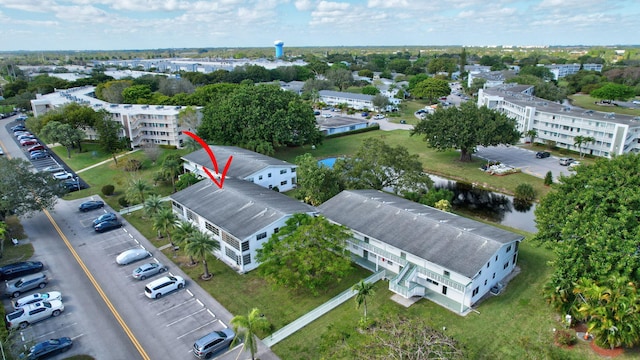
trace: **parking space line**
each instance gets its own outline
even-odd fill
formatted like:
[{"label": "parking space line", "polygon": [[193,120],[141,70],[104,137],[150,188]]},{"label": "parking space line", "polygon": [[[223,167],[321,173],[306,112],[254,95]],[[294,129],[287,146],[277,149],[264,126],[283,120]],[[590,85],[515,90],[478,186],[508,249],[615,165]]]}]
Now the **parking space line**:
[{"label": "parking space line", "polygon": [[132,239],[133,239],[133,235],[130,233],[128,233],[128,236]]},{"label": "parking space line", "polygon": [[201,305],[202,306],[204,306],[204,304],[198,299],[196,299],[197,303]]},{"label": "parking space line", "polygon": [[191,293],[189,289],[186,289],[186,291],[189,295],[193,297],[194,296],[193,293]]},{"label": "parking space line", "polygon": [[189,331],[177,337],[176,339],[180,339],[184,337],[209,325],[216,322],[217,320],[218,319],[214,320],[213,320],[203,325]]},{"label": "parking space line", "polygon": [[73,340],[75,340],[81,337],[85,336],[85,334],[83,333],[80,334],[73,337],[69,337]]},{"label": "parking space line", "polygon": [[59,326],[56,330],[52,331],[33,337],[33,339],[45,338],[46,337],[48,338],[50,335],[60,331],[62,329],[68,328],[74,326],[78,324],[74,322],[75,323],[73,323],[60,327]]},{"label": "parking space line", "polygon": [[191,314],[179,319],[172,322],[166,325],[166,327],[169,327],[173,325],[186,319],[194,316],[203,311],[205,311],[205,309],[201,309]]},{"label": "parking space line", "polygon": [[207,309],[207,311],[211,316],[215,318],[216,317],[214,313],[212,313],[210,309]]},{"label": "parking space line", "polygon": [[174,305],[156,314],[158,316],[167,312],[173,310],[173,309],[183,305],[194,300],[195,299],[191,298],[184,302],[183,303]]}]

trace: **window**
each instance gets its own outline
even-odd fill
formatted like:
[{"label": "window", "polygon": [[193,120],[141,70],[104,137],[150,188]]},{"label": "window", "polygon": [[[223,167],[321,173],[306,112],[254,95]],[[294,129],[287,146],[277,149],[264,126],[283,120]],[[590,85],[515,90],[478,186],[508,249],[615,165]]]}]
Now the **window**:
[{"label": "window", "polygon": [[281,169],[280,172],[280,174],[286,174],[287,172],[287,170],[285,169]]},{"label": "window", "polygon": [[443,274],[444,274],[445,277],[450,277],[450,272],[446,270],[445,270]]},{"label": "window", "polygon": [[486,286],[487,285],[487,281],[485,278],[484,285]]},{"label": "window", "polygon": [[393,266],[393,262],[392,261],[388,261],[388,265],[391,266]]},{"label": "window", "polygon": [[263,178],[263,176],[261,175],[259,175],[258,180],[262,180]]},{"label": "window", "polygon": [[510,245],[509,245],[506,250],[507,253],[511,251],[512,246]]},{"label": "window", "polygon": [[445,286],[443,286],[442,290],[442,294],[445,295],[447,294],[447,287]]},{"label": "window", "polygon": [[240,249],[240,244],[238,240],[232,237],[232,236],[225,232],[223,232],[222,236],[222,240],[234,248],[238,250]]},{"label": "window", "polygon": [[290,171],[291,173],[295,173],[296,172],[296,168],[291,168]]},{"label": "window", "polygon": [[249,241],[247,241],[242,243],[242,251],[244,252],[249,250]]},{"label": "window", "polygon": [[509,262],[507,262],[503,265],[503,269],[505,269],[509,266]]},{"label": "window", "polygon": [[209,222],[205,222],[205,228],[217,236],[218,234],[219,236],[219,232],[218,228],[217,228],[210,223]]},{"label": "window", "polygon": [[188,219],[193,221],[196,222],[198,221],[198,218],[196,214],[190,210],[187,209],[186,211],[187,217]]},{"label": "window", "polygon": [[251,263],[251,255],[249,254],[245,254],[247,255],[243,255],[243,264],[246,265]]},{"label": "window", "polygon": [[230,258],[231,259],[236,260],[237,258],[236,253],[231,248],[225,247],[225,252],[226,256]]},{"label": "window", "polygon": [[478,274],[479,277],[482,273],[481,269]]},{"label": "window", "polygon": [[492,279],[495,279],[495,275],[497,274],[493,273]]},{"label": "window", "polygon": [[488,269],[490,265],[490,262],[488,262],[486,266]]},{"label": "window", "polygon": [[267,237],[267,233],[266,232],[262,232],[264,233],[261,233],[257,235],[256,236],[256,240],[260,240],[265,238]]},{"label": "window", "polygon": [[270,173],[268,173],[268,178],[271,178],[272,176],[272,174]]},{"label": "window", "polygon": [[428,278],[427,279],[426,281],[429,283],[431,283],[435,285],[436,286],[440,285],[439,284],[439,283]]},{"label": "window", "polygon": [[498,261],[498,255],[495,256],[495,261]]},{"label": "window", "polygon": [[285,181],[281,181],[280,185],[286,185],[287,184],[287,180],[283,180]]},{"label": "window", "polygon": [[369,238],[365,236],[364,238],[364,242],[368,244],[369,242]]},{"label": "window", "polygon": [[279,228],[274,228],[273,230],[274,234],[279,232]]},{"label": "window", "polygon": [[183,207],[181,205],[174,201],[172,201],[173,208],[174,206],[177,209],[182,210]]},{"label": "window", "polygon": [[472,292],[472,297],[476,296],[479,292],[479,287],[476,287]]}]

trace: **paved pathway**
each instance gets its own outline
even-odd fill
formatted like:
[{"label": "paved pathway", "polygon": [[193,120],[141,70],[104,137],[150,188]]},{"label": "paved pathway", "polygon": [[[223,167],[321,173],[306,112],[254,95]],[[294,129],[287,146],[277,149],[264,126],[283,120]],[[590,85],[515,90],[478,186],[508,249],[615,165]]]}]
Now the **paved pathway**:
[{"label": "paved pathway", "polygon": [[[76,171],[76,173],[80,173],[85,171],[96,167],[109,162],[113,160],[113,158],[109,158],[109,159],[103,161],[92,165],[82,169]],[[134,149],[123,154],[117,155],[116,158],[120,158],[122,157],[138,151],[140,150],[138,149]]]}]

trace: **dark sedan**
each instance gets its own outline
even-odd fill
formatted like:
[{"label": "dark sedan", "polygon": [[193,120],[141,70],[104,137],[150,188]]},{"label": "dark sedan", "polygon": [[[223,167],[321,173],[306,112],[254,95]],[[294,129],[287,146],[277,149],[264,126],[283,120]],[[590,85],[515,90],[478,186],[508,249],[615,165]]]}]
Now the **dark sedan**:
[{"label": "dark sedan", "polygon": [[100,216],[93,221],[93,224],[94,226],[106,221],[112,221],[117,220],[117,215],[114,213],[108,212],[110,213],[106,213]]},{"label": "dark sedan", "polygon": [[42,271],[43,267],[43,263],[39,261],[26,261],[22,262],[18,262],[10,264],[0,267],[0,280],[10,280],[26,275],[36,273]]},{"label": "dark sedan", "polygon": [[[64,352],[68,350],[72,347],[73,341],[68,337],[61,337],[63,338],[53,339],[38,343],[31,347],[29,351],[26,355],[26,359],[31,360],[42,359],[50,357]],[[25,358],[22,355],[21,358]]]},{"label": "dark sedan", "polygon": [[117,219],[115,220],[108,220],[100,223],[94,226],[94,230],[101,233],[104,232],[118,228],[122,227],[122,223],[118,220]]},{"label": "dark sedan", "polygon": [[87,201],[80,204],[79,209],[80,211],[85,212],[96,209],[103,208],[104,206],[104,202],[102,201]]}]

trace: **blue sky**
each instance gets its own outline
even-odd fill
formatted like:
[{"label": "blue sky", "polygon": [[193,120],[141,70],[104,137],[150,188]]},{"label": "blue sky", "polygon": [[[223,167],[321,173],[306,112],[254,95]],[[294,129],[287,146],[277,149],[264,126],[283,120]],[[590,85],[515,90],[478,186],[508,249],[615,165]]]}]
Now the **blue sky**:
[{"label": "blue sky", "polygon": [[640,45],[638,22],[640,18],[640,0],[337,0],[333,1],[319,0],[0,0],[0,51],[23,50],[99,50],[222,47],[265,47],[273,45],[274,40],[284,40],[285,47],[318,46],[363,46],[446,45],[484,46],[501,45]]}]

